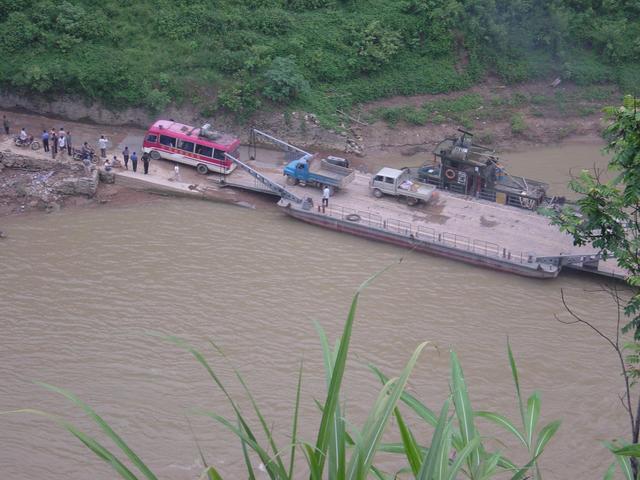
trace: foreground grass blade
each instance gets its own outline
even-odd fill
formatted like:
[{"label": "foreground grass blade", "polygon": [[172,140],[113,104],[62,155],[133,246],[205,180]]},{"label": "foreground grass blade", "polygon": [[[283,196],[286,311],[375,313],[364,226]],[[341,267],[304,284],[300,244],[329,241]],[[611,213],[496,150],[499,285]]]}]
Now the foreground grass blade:
[{"label": "foreground grass blade", "polygon": [[534,453],[535,458],[539,457],[543,452],[546,445],[549,441],[555,434],[559,428],[561,423],[561,422],[557,420],[551,422],[542,428],[538,436],[537,443]]},{"label": "foreground grass blade", "polygon": [[136,476],[114,455],[97,441],[93,438],[78,429],[72,424],[56,416],[43,411],[32,409],[22,409],[8,412],[0,412],[0,414],[23,413],[35,414],[49,418],[53,420],[68,431],[79,440],[99,458],[107,463],[125,480],[138,480]]},{"label": "foreground grass blade", "polygon": [[141,472],[148,480],[157,480],[157,478],[144,463],[128,446],[116,432],[87,404],[81,400],[74,394],[61,388],[42,382],[34,382],[34,383],[55,393],[57,393],[65,397],[77,406],[83,409],[85,412],[115,444],[121,449],[130,460]]},{"label": "foreground grass blade", "polygon": [[540,411],[540,398],[537,392],[534,392],[529,398],[527,404],[527,412],[525,428],[526,437],[527,441],[527,444],[530,448],[533,444],[533,436],[539,415]]},{"label": "foreground grass blade", "polygon": [[303,364],[303,360],[301,360],[298,375],[298,379],[296,389],[296,397],[292,425],[291,445],[289,469],[288,474],[288,478],[293,478],[293,472],[295,461],[295,457],[297,441],[297,430],[299,414],[299,409],[301,388],[302,380]]},{"label": "foreground grass blade", "polygon": [[[341,416],[340,405],[338,404],[332,417],[331,422],[331,427],[329,431],[329,443],[327,449],[327,457],[329,465],[329,478],[334,479],[342,478],[344,476],[345,464],[345,444],[344,439],[341,434],[344,430],[344,423]],[[331,350],[325,331],[318,322],[314,322],[321,343],[327,388],[329,390],[333,372],[333,368],[336,354],[339,349],[339,340],[334,351]],[[325,410],[322,406],[321,410]]]},{"label": "foreground grass blade", "polygon": [[394,413],[400,433],[405,454],[414,476],[418,475],[420,469],[421,455],[420,450],[414,437],[410,429],[406,426],[398,407],[394,408]]},{"label": "foreground grass blade", "polygon": [[519,409],[523,426],[526,425],[524,406],[522,400],[518,372],[512,350],[510,344],[509,340],[507,338],[508,356],[513,379],[516,390],[517,397]]},{"label": "foreground grass blade", "polygon": [[[279,469],[282,472],[286,471],[285,467],[280,457],[280,451],[277,447],[273,438],[273,435],[255,399],[239,371],[238,371],[236,367],[229,362],[230,365],[236,377],[241,385],[251,404],[268,441]],[[223,351],[213,342],[210,339],[209,342],[216,351],[226,359],[228,360]]]},{"label": "foreground grass blade", "polygon": [[[402,374],[393,384],[385,399],[381,404],[382,409],[379,413],[374,409],[365,423],[363,445],[362,469],[361,470],[366,477],[372,464],[375,453],[378,446],[381,441],[384,430],[395,409],[408,380],[419,357],[424,349],[430,342],[422,342],[415,350],[403,370]],[[353,479],[351,467],[348,470],[349,473],[348,478]]]},{"label": "foreground grass blade", "polygon": [[[463,447],[470,443],[477,435],[475,428],[473,411],[471,407],[469,399],[462,369],[456,354],[451,350],[451,367],[452,393],[453,401],[458,421],[463,444]],[[480,455],[480,451],[470,453],[468,466],[470,475],[474,478],[474,473],[480,465],[481,460]]]},{"label": "foreground grass blade", "polygon": [[450,421],[448,417],[449,414],[450,402],[447,398],[441,409],[440,415],[433,434],[428,452],[424,459],[420,470],[417,477],[417,480],[431,480],[433,477],[436,465],[436,461],[438,454],[443,442],[442,439],[447,429],[446,428]]},{"label": "foreground grass blade", "polygon": [[[228,392],[226,388],[202,354],[202,353],[180,338],[173,336],[160,336],[164,339],[171,342],[177,346],[186,350],[191,353],[194,357],[205,369],[218,387],[223,393],[232,407],[241,426],[241,430],[232,425],[230,428],[236,435],[240,430],[243,435],[239,436],[243,440],[259,455],[261,460],[268,472],[271,478],[286,478],[287,473],[279,458],[275,461],[260,447],[254,434],[242,415],[236,403]],[[224,418],[214,414],[209,414],[221,419]],[[226,426],[227,419],[223,419]]]},{"label": "foreground grass blade", "polygon": [[522,443],[524,447],[528,447],[527,442],[525,438],[515,426],[505,417],[499,414],[491,412],[483,411],[475,411],[474,414],[476,417],[480,417],[485,419],[499,426],[507,431],[511,433]]},{"label": "foreground grass blade", "polygon": [[[416,413],[431,426],[435,427],[437,423],[438,419],[434,412],[413,396],[406,392],[402,392],[401,401],[411,408]],[[369,364],[369,367],[378,377],[384,386],[390,379],[375,366]]]},{"label": "foreground grass blade", "polygon": [[316,449],[317,453],[314,458],[319,463],[315,466],[314,470],[321,475],[324,467],[329,440],[329,436],[336,409],[338,407],[340,390],[346,364],[346,360],[350,342],[352,330],[360,294],[368,285],[380,275],[389,269],[392,266],[388,266],[368,279],[360,285],[353,297],[347,320],[344,327],[334,365],[332,372],[330,384],[324,404],[323,413],[316,441]]},{"label": "foreground grass blade", "polygon": [[205,471],[201,477],[201,479],[207,478],[205,479],[209,480],[222,480],[222,478],[215,468],[211,466],[209,466]]}]

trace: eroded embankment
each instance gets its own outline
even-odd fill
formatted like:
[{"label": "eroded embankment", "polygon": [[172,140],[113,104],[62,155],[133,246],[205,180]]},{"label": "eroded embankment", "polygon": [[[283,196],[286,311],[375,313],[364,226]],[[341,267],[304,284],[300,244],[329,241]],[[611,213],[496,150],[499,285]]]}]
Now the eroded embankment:
[{"label": "eroded embankment", "polygon": [[82,165],[77,163],[65,163],[47,158],[39,158],[23,155],[7,150],[0,153],[0,215],[23,212],[30,210],[41,210],[49,212],[57,210],[66,203],[69,198],[79,196],[86,198],[94,197],[97,191],[99,180],[99,172],[94,168],[88,175]]}]

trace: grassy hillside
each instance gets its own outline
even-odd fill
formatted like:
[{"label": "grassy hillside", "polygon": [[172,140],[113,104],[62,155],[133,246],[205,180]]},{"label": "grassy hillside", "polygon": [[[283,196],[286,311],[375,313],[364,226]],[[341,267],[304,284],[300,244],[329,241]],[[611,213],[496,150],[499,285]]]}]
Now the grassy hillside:
[{"label": "grassy hillside", "polygon": [[90,100],[101,100],[111,107],[142,106],[159,111],[169,103],[196,103],[207,115],[226,110],[243,119],[259,108],[302,108],[322,115],[363,102],[387,96],[445,92],[467,88],[490,73],[510,83],[557,75],[579,84],[618,83],[624,92],[637,93],[640,74],[640,3],[636,0],[359,0],[81,0],[5,0],[0,3],[0,86],[15,91],[54,97],[63,93],[79,94]]}]

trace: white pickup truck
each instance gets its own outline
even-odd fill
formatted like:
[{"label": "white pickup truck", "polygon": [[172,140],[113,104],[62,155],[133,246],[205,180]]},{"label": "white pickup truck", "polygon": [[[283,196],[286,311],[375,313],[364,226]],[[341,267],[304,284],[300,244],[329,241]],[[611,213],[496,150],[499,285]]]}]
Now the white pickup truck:
[{"label": "white pickup truck", "polygon": [[416,205],[421,201],[427,203],[437,187],[419,182],[409,171],[384,167],[371,179],[369,187],[375,197],[380,198],[385,195],[395,196],[405,200],[408,206],[412,206]]}]

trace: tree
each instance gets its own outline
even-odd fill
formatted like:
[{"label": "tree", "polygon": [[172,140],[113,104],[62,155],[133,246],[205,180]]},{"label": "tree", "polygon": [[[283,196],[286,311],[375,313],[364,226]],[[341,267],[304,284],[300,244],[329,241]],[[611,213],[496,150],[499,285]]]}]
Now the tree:
[{"label": "tree", "polygon": [[[630,420],[631,443],[635,448],[625,452],[639,452],[638,442],[640,434],[640,396],[634,387],[638,374],[640,339],[640,110],[640,100],[626,95],[622,106],[618,108],[611,107],[606,109],[607,116],[612,122],[605,132],[607,143],[606,151],[614,153],[608,167],[616,175],[609,182],[602,182],[597,172],[584,171],[570,183],[571,189],[582,196],[577,202],[578,210],[567,207],[562,211],[551,214],[552,221],[564,231],[572,235],[576,245],[591,245],[601,250],[603,258],[613,258],[626,272],[626,281],[631,291],[630,298],[622,300],[616,290],[610,290],[620,313],[620,307],[629,321],[621,327],[622,333],[633,333],[632,342],[622,347],[617,332],[614,340],[574,313],[562,297],[565,306],[575,320],[588,325],[611,344],[620,359],[625,386],[625,395],[621,398]],[[631,463],[634,479],[638,474],[638,465],[634,458]],[[632,352],[624,358],[622,353],[625,349]],[[625,453],[630,456],[639,456],[632,453]],[[614,449],[614,453],[622,451]]]}]

